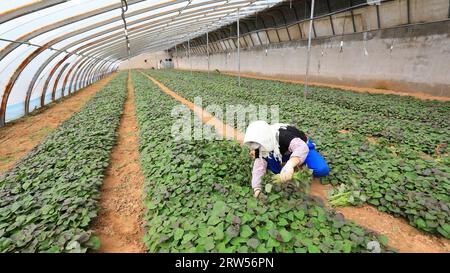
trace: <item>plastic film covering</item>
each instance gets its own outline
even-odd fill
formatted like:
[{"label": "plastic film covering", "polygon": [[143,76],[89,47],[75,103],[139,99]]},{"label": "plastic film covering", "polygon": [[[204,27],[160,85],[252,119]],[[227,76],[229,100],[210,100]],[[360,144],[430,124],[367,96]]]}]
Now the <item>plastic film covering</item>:
[{"label": "plastic film covering", "polygon": [[0,126],[4,126],[6,122],[16,119],[34,110],[75,92],[88,85],[117,70],[120,62],[143,53],[169,49],[180,43],[200,36],[235,21],[239,9],[241,17],[250,16],[284,1],[280,0],[123,0],[50,0],[42,1],[17,0],[4,2],[0,6]]}]

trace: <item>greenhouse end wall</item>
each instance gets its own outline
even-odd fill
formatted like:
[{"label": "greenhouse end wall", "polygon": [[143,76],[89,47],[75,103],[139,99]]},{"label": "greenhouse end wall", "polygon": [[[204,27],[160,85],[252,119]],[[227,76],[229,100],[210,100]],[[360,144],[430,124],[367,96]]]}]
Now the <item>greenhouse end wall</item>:
[{"label": "greenhouse end wall", "polygon": [[157,68],[158,66],[158,61],[166,59],[171,57],[165,52],[163,51],[157,51],[159,52],[151,53],[145,53],[122,62],[119,67],[119,70],[135,69],[139,69],[141,68],[146,69]]},{"label": "greenhouse end wall", "polygon": [[[311,55],[310,75],[312,81],[323,83],[340,84],[392,90],[412,93],[420,92],[438,96],[450,97],[450,54],[449,21],[445,21],[379,30],[362,33],[349,34],[313,40]],[[241,72],[251,74],[295,80],[304,80],[307,48],[307,41],[303,40],[299,42],[288,42],[257,47],[241,50]],[[233,51],[211,54],[210,59],[210,69],[226,72],[237,72],[237,52]],[[207,60],[206,55],[191,55],[192,69],[207,70]],[[187,55],[174,60],[176,69],[190,69],[190,63]],[[340,45],[344,41],[342,51]]]}]

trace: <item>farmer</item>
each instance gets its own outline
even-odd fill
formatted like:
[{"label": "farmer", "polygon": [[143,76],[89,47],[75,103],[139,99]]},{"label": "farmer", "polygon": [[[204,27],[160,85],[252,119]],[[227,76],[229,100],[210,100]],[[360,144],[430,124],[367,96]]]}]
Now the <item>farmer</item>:
[{"label": "farmer", "polygon": [[[280,174],[281,182],[286,182],[291,180],[293,176],[295,167],[300,166],[306,163],[307,167],[312,170],[315,177],[326,177],[329,173],[329,168],[325,160],[315,149],[315,144],[301,131],[293,126],[278,123],[271,125],[264,121],[254,121],[248,127],[244,139],[244,145],[251,149],[255,157],[252,174],[252,180],[251,182],[255,197],[258,198],[261,192],[261,181],[268,167],[274,174]],[[283,167],[281,163],[286,163]]]}]

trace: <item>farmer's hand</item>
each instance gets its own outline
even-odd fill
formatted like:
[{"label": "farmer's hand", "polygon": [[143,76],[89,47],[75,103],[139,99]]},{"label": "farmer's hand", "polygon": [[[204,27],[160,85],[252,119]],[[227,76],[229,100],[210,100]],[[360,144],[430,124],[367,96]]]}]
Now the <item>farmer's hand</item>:
[{"label": "farmer's hand", "polygon": [[254,193],[254,197],[257,198],[260,196],[262,189],[260,188],[255,188],[253,189]]},{"label": "farmer's hand", "polygon": [[292,180],[294,173],[294,169],[297,165],[298,164],[298,160],[295,158],[293,158],[288,161],[282,169],[280,175],[281,182],[284,183],[289,181]]}]

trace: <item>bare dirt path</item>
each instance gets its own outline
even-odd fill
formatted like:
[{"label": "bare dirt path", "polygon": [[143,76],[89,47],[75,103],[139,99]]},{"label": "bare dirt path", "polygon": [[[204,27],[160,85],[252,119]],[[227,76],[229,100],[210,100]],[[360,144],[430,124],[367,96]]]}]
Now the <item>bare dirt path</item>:
[{"label": "bare dirt path", "polygon": [[101,192],[100,211],[99,215],[93,224],[93,229],[95,233],[100,239],[101,243],[101,247],[97,252],[110,253],[140,253],[145,252],[145,247],[143,243],[144,231],[142,227],[142,218],[144,210],[142,203],[142,191],[144,180],[140,167],[138,147],[138,134],[139,130],[135,115],[134,91],[131,80],[131,73],[129,73],[128,82],[128,96],[124,108],[124,112],[118,132],[118,137],[116,145],[113,149],[110,160],[110,164],[106,172]]},{"label": "bare dirt path", "polygon": [[21,158],[29,152],[36,146],[50,133],[54,130],[62,123],[72,117],[74,113],[78,112],[95,93],[103,88],[109,81],[115,77],[115,73],[67,97],[60,101],[46,107],[16,121],[9,123],[4,127],[0,129],[0,174],[5,172],[11,168]]},{"label": "bare dirt path", "polygon": [[[375,207],[369,205],[365,205],[361,207],[346,207],[334,209],[341,213],[348,219],[360,225],[384,235],[389,238],[389,245],[401,252],[414,253],[450,253],[450,240],[443,238],[427,234],[409,225],[405,219],[395,217],[389,214],[378,211]],[[332,187],[329,185],[322,185],[319,181],[315,179],[311,187],[311,195],[320,197],[327,205],[327,193]]]},{"label": "bare dirt path", "polygon": [[[363,207],[352,207],[338,208],[336,210],[344,215],[346,219],[354,222],[359,225],[384,235],[389,238],[389,245],[400,252],[411,253],[450,253],[450,240],[423,233],[408,224],[404,219],[396,218],[386,213],[380,212],[375,208],[365,204]],[[191,102],[180,96],[158,81],[146,74],[140,72],[160,87],[162,91],[184,104],[202,118],[203,122],[215,126],[218,133],[229,138],[230,135],[228,130],[233,130],[233,139],[237,141],[242,145],[243,139],[243,134],[226,124],[215,118],[209,113],[203,110]],[[320,197],[327,205],[327,194],[332,186],[321,185],[319,181],[314,180],[311,189],[311,195]]]},{"label": "bare dirt path", "polygon": [[235,140],[242,144],[243,143],[244,135],[236,130],[232,127],[226,124],[219,120],[209,113],[205,111],[201,108],[196,106],[195,104],[188,100],[180,96],[176,93],[152,77],[140,71],[138,71],[152,81],[155,84],[163,91],[181,103],[185,105],[200,117],[205,124],[209,125],[214,126],[217,132],[221,135],[228,139]]}]

